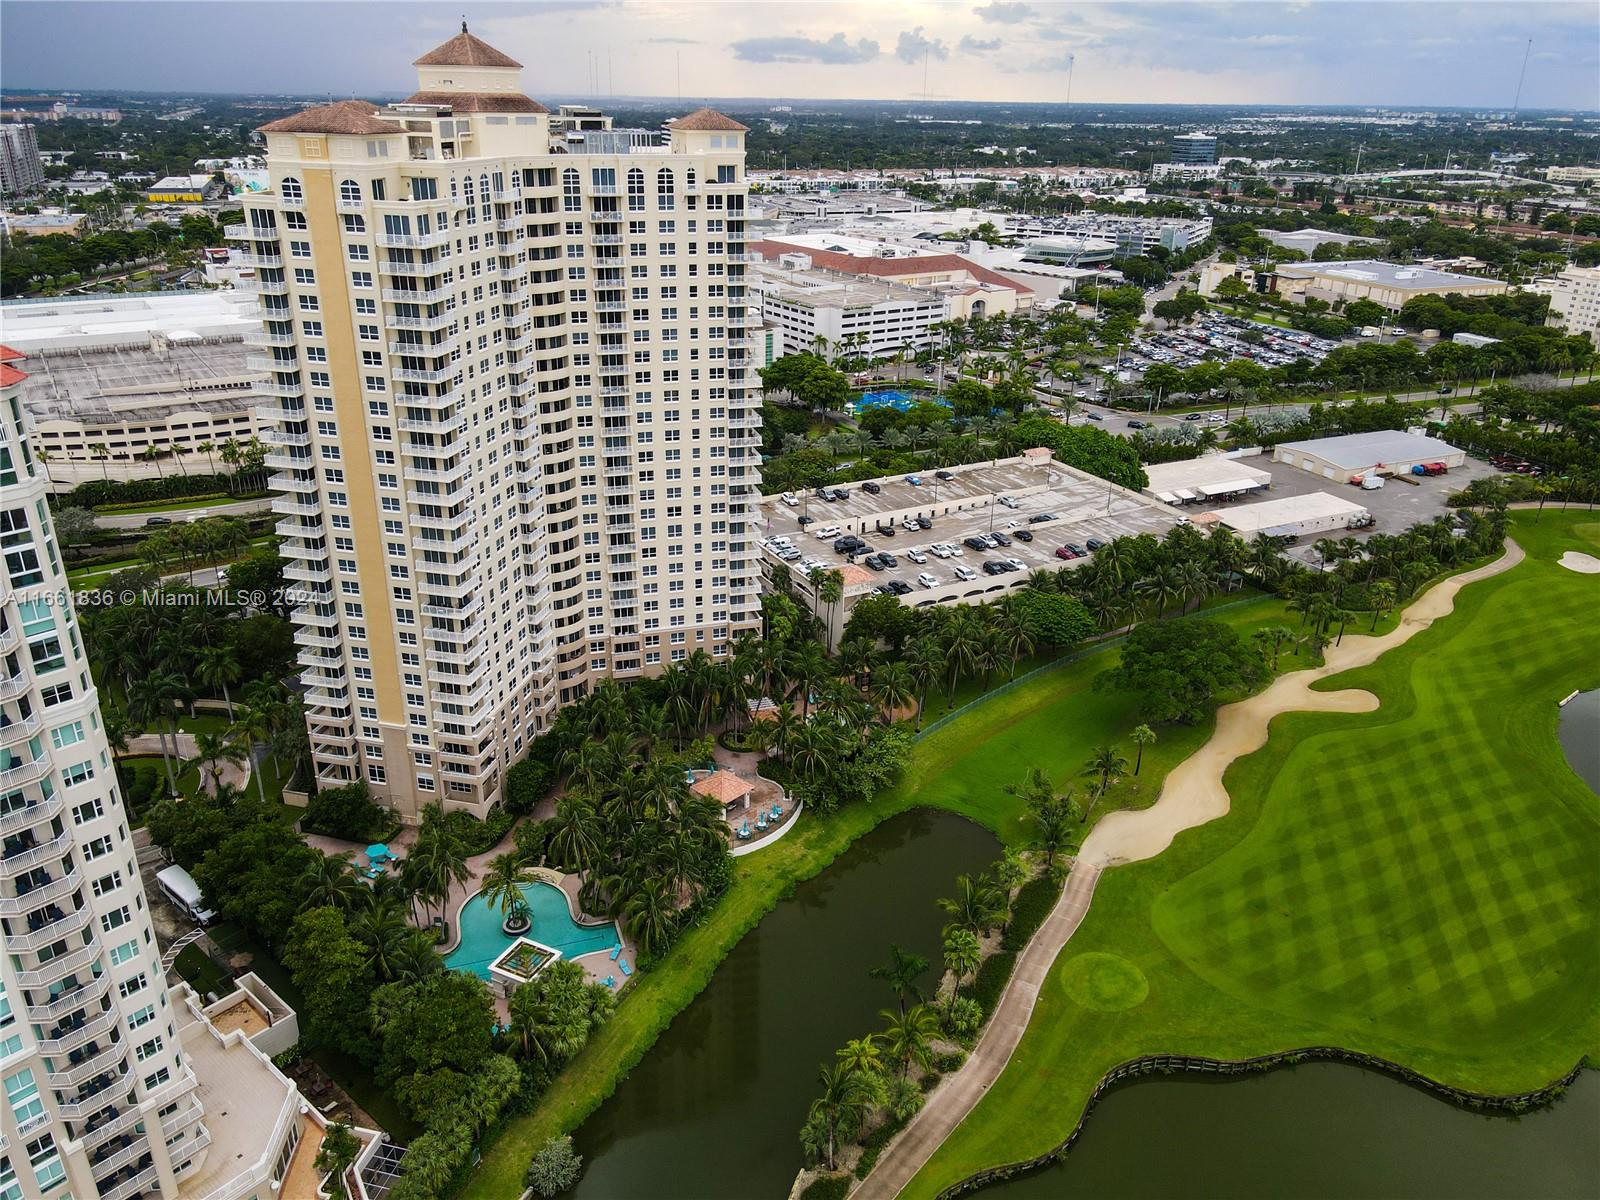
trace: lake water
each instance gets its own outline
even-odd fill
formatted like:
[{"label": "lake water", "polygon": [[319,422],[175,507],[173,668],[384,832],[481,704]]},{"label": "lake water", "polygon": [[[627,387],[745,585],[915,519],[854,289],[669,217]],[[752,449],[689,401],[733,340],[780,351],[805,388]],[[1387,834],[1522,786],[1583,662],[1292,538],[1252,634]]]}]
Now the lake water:
[{"label": "lake water", "polygon": [[983,1200],[1060,1200],[1069,1196],[1105,1200],[1168,1200],[1179,1197],[1228,1197],[1232,1200],[1533,1200],[1588,1199],[1600,1195],[1600,1072],[1585,1070],[1564,1097],[1548,1109],[1518,1118],[1474,1114],[1379,1072],[1337,1063],[1307,1063],[1262,1074],[1224,1080],[1202,1077],[1146,1078],[1112,1090],[1095,1110],[1073,1150],[1058,1165],[981,1190]]},{"label": "lake water", "polygon": [[1596,792],[1600,794],[1600,690],[1578,694],[1560,710],[1559,737],[1566,757],[1575,772]]},{"label": "lake water", "polygon": [[934,900],[953,894],[956,875],[983,869],[999,855],[999,844],[987,831],[954,815],[917,811],[893,818],[862,838],[820,876],[801,885],[737,945],[699,997],[675,1021],[611,1098],[579,1130],[574,1139],[587,1167],[575,1194],[582,1200],[747,1200],[784,1197],[803,1162],[798,1133],[817,1090],[817,1072],[844,1042],[879,1028],[878,1011],[895,1003],[887,984],[868,976],[868,969],[888,960],[891,942],[937,961],[945,916]]}]

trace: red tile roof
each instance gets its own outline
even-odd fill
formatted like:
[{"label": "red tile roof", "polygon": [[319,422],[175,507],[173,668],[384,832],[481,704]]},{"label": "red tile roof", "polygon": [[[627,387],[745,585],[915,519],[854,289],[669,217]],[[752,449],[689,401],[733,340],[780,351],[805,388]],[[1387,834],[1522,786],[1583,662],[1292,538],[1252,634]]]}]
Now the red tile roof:
[{"label": "red tile roof", "polygon": [[523,65],[468,32],[467,25],[463,20],[460,33],[413,62],[413,66],[454,66],[519,68]]},{"label": "red tile roof", "polygon": [[419,91],[401,103],[453,108],[455,112],[505,113],[509,112],[542,114],[551,111],[540,102],[521,94],[441,91]]},{"label": "red tile roof", "polygon": [[7,362],[19,360],[25,357],[23,353],[12,348],[6,345],[0,344],[0,362]]},{"label": "red tile roof", "polygon": [[26,373],[0,362],[0,387],[10,387],[20,383],[28,377]]},{"label": "red tile roof", "polygon": [[954,254],[944,254],[887,258],[851,255],[846,253],[818,249],[772,240],[763,240],[751,244],[748,249],[770,260],[784,253],[807,254],[815,266],[850,274],[887,278],[928,273],[964,271],[974,280],[1021,293],[1031,293],[1031,288]]},{"label": "red tile roof", "polygon": [[365,100],[346,100],[306,109],[296,114],[267,123],[258,129],[265,132],[346,134],[351,135],[401,133],[405,129],[400,123],[377,117],[378,107]]},{"label": "red tile roof", "polygon": [[708,107],[702,107],[684,117],[667,122],[668,129],[676,131],[725,131],[748,132],[748,127]]}]

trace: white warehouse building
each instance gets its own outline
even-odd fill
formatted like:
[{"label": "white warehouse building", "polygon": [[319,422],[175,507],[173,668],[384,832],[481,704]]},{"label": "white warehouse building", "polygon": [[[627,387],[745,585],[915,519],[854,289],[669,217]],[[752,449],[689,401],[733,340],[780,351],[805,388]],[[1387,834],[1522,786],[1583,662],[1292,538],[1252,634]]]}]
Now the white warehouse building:
[{"label": "white warehouse building", "polygon": [[1370,470],[1383,470],[1403,474],[1418,464],[1438,462],[1451,469],[1465,464],[1466,452],[1443,441],[1417,433],[1389,430],[1283,443],[1274,448],[1273,460],[1343,483]]},{"label": "white warehouse building", "polygon": [[1263,533],[1272,536],[1302,536],[1352,528],[1370,516],[1368,510],[1360,505],[1324,492],[1316,492],[1233,507],[1206,515],[1247,540]]}]

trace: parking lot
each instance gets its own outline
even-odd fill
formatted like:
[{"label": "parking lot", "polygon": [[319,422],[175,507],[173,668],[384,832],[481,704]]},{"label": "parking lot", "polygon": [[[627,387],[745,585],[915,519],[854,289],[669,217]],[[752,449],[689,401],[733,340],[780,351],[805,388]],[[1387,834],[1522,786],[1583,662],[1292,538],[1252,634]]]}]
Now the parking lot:
[{"label": "parking lot", "polygon": [[[896,581],[929,599],[963,598],[1020,584],[1032,570],[1070,565],[1055,553],[1061,546],[1142,533],[1163,535],[1180,515],[1157,502],[1048,460],[1038,465],[1009,460],[996,464],[951,468],[949,481],[927,476],[919,487],[900,478],[880,481],[877,495],[853,483],[845,500],[823,501],[813,494],[791,506],[775,495],[762,499],[765,533],[763,551],[771,561],[785,561],[796,577],[853,563],[871,569],[873,583],[881,587]],[[982,551],[963,544],[965,539],[994,533],[1010,543]],[[866,541],[866,549],[853,552],[835,551],[836,539],[854,533]],[[1011,560],[1021,565],[995,575],[984,574],[983,563]],[[904,527],[905,518],[927,517],[933,528],[912,532]],[[794,548],[787,558],[772,539],[787,537]],[[931,551],[933,545],[952,547],[948,555]],[[887,566],[880,556],[886,553],[894,559]]]},{"label": "parking lot", "polygon": [[[1185,370],[1207,360],[1225,361],[1235,358],[1249,358],[1266,367],[1286,365],[1297,360],[1319,363],[1338,343],[1300,331],[1213,313],[1185,326],[1174,326],[1163,332],[1145,335],[1135,340],[1123,361],[1141,371],[1162,362]],[[1244,333],[1260,336],[1260,340],[1243,338]]]}]

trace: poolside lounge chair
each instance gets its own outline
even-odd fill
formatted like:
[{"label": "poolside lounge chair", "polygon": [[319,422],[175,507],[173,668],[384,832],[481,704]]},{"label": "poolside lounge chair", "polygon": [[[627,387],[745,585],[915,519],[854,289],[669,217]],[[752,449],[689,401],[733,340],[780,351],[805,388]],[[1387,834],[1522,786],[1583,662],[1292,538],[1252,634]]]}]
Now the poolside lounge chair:
[{"label": "poolside lounge chair", "polygon": [[608,975],[603,982],[605,987],[612,988],[616,988],[616,980],[614,975]]},{"label": "poolside lounge chair", "polygon": [[625,959],[618,959],[619,965],[622,972],[625,977],[631,976],[632,972],[631,968]]},{"label": "poolside lounge chair", "polygon": [[623,947],[619,944],[611,950],[609,957],[610,961],[617,961]]}]

